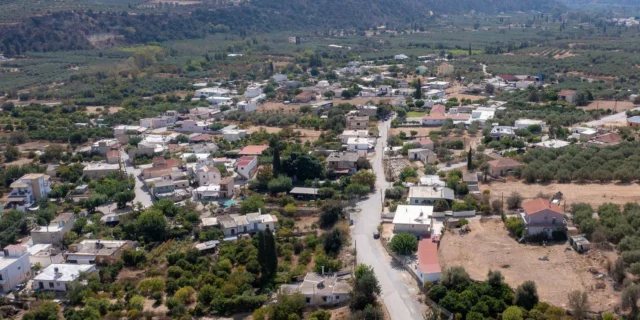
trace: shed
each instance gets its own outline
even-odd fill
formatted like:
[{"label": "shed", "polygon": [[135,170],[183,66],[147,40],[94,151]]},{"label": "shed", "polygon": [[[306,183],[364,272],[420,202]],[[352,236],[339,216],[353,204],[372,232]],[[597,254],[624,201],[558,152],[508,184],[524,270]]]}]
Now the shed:
[{"label": "shed", "polygon": [[590,248],[590,243],[584,236],[580,235],[575,235],[577,236],[573,236],[569,237],[569,242],[572,247],[579,253],[583,253],[589,250]]},{"label": "shed", "polygon": [[318,194],[318,188],[299,187],[295,187],[288,193],[291,195],[301,198],[315,198]]}]

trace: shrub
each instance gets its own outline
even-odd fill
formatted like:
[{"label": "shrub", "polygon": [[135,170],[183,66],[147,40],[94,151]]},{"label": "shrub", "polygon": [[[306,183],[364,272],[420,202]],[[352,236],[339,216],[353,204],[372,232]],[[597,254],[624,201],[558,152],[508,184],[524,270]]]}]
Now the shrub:
[{"label": "shrub", "polygon": [[194,297],[195,291],[193,287],[189,286],[185,286],[187,287],[180,288],[174,295],[174,299],[175,297],[180,303],[185,304],[189,304],[196,300],[194,300]]},{"label": "shrub", "polygon": [[524,222],[523,224],[522,220],[516,217],[510,217],[505,221],[505,225],[508,230],[515,236],[519,238],[523,236],[525,229]]},{"label": "shrub", "polygon": [[507,199],[507,204],[509,209],[516,209],[520,207],[522,203],[522,197],[519,193],[515,192],[512,192],[510,196]]},{"label": "shrub", "polygon": [[392,240],[390,241],[389,246],[393,252],[402,255],[407,255],[412,254],[416,252],[418,248],[418,241],[415,235],[410,233],[402,232],[393,236]]}]

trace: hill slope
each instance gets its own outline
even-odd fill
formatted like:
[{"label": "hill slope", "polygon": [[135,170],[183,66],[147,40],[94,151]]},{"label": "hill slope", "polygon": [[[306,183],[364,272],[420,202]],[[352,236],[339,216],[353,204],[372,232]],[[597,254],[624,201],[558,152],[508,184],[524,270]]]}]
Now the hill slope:
[{"label": "hill slope", "polygon": [[193,6],[175,7],[139,14],[104,12],[59,12],[25,19],[17,24],[0,26],[0,51],[9,56],[19,55],[29,51],[52,51],[86,49],[93,47],[87,37],[98,34],[114,36],[129,44],[185,39],[201,38],[210,33],[228,29],[244,34],[291,30],[305,30],[309,31],[353,28],[363,30],[382,25],[402,27],[421,22],[433,15],[444,14],[460,14],[474,11],[490,13],[537,10],[546,11],[558,5],[554,0],[358,0],[254,0],[240,5],[229,6],[221,3],[217,8],[209,2]]}]

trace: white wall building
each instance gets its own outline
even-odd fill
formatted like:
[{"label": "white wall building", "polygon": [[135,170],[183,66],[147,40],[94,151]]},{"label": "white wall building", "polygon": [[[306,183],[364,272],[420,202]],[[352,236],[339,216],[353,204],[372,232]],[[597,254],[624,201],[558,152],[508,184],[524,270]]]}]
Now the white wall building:
[{"label": "white wall building", "polygon": [[206,98],[215,97],[223,97],[228,96],[229,92],[229,90],[222,88],[217,87],[214,87],[210,88],[205,88],[197,90],[196,89],[195,95],[194,97],[198,99],[202,97]]},{"label": "white wall building", "polygon": [[68,284],[78,279],[81,272],[89,274],[96,271],[95,265],[87,264],[51,264],[35,277],[32,284],[34,290],[66,292]]},{"label": "white wall building", "polygon": [[62,244],[64,233],[71,231],[76,218],[72,212],[67,212],[59,215],[47,226],[39,226],[35,229],[32,229],[30,233],[34,244],[51,244],[54,246],[60,247]]},{"label": "white wall building", "polygon": [[18,245],[7,245],[4,249],[0,258],[0,292],[5,293],[14,289],[19,284],[28,280],[31,275],[31,268],[29,258],[30,255],[26,246]]},{"label": "white wall building", "polygon": [[415,205],[398,205],[394,216],[393,223],[394,227],[393,229],[394,233],[403,232],[407,232],[415,234],[419,236],[425,236],[430,234],[431,230],[431,224],[433,212],[433,206]]},{"label": "white wall building", "polygon": [[351,151],[352,152],[360,150],[368,150],[374,147],[370,144],[369,139],[365,138],[349,138],[347,142],[347,151]]},{"label": "white wall building", "polygon": [[527,119],[518,119],[517,121],[516,119],[514,126],[518,129],[526,129],[530,126],[535,125],[539,125],[544,131],[546,124],[543,120]]},{"label": "white wall building", "polygon": [[347,144],[349,139],[352,138],[365,138],[369,137],[369,133],[368,130],[344,130],[342,134],[342,142],[343,144]]},{"label": "white wall building", "polygon": [[8,197],[7,208],[11,208],[15,207],[17,210],[24,211],[29,207],[37,200],[46,197],[51,190],[50,177],[46,174],[27,174],[13,182],[10,186],[12,190]]},{"label": "white wall building", "polygon": [[212,165],[202,165],[196,167],[195,174],[197,180],[200,186],[219,185],[221,180],[221,174],[218,168]]},{"label": "white wall building", "polygon": [[258,164],[258,158],[255,156],[244,156],[237,160],[239,161],[236,163],[237,172],[241,177],[247,180],[251,179],[253,174],[257,168]]},{"label": "white wall building", "polygon": [[262,88],[258,85],[254,85],[247,87],[244,96],[246,98],[250,98],[248,99],[254,98],[262,94]]},{"label": "white wall building", "polygon": [[233,129],[231,130],[223,130],[222,133],[224,139],[230,142],[234,142],[239,140],[243,138],[247,135],[247,130],[243,130]]},{"label": "white wall building", "polygon": [[64,258],[61,252],[50,244],[35,244],[27,248],[30,254],[29,260],[32,266],[39,264],[41,268],[45,268],[52,264],[57,263],[64,263]]}]

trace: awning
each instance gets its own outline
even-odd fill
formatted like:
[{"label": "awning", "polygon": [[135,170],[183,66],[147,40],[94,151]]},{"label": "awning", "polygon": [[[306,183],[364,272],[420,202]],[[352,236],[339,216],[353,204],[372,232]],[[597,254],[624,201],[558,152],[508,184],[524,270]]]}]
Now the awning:
[{"label": "awning", "polygon": [[335,173],[338,174],[347,174],[349,173],[349,169],[344,169],[342,170],[335,170]]},{"label": "awning", "polygon": [[234,205],[237,204],[237,201],[233,200],[229,200],[223,203],[224,208],[225,207],[229,207]]}]

